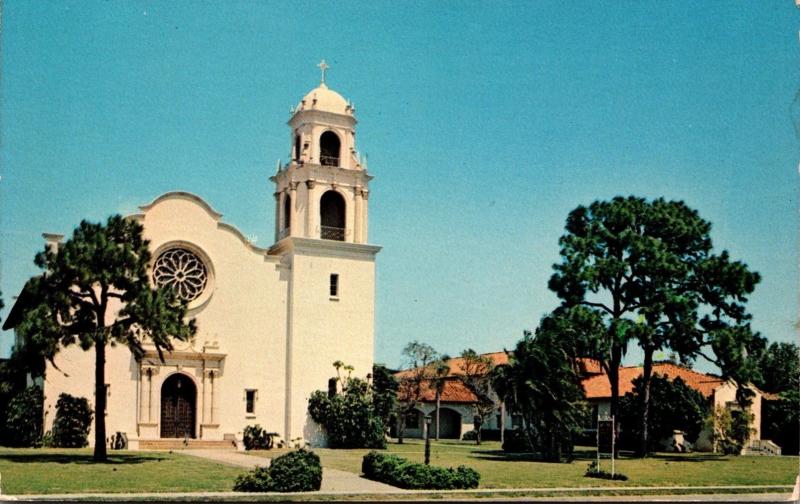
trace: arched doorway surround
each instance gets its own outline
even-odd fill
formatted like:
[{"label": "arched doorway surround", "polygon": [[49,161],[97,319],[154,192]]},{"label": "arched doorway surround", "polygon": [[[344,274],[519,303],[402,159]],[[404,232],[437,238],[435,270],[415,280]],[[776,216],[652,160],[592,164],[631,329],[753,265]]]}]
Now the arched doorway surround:
[{"label": "arched doorway surround", "polygon": [[161,388],[161,417],[160,438],[195,438],[197,390],[193,380],[187,375],[180,373],[175,373],[165,379]]}]

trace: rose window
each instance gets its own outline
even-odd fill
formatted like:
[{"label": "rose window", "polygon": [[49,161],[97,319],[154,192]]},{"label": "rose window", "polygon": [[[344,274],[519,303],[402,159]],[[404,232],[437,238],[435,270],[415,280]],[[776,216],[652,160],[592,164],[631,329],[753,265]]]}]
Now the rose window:
[{"label": "rose window", "polygon": [[163,252],[157,259],[153,269],[153,276],[155,284],[159,287],[169,286],[174,289],[179,298],[188,302],[194,300],[202,294],[208,282],[208,275],[206,266],[198,256],[189,250],[177,248]]}]

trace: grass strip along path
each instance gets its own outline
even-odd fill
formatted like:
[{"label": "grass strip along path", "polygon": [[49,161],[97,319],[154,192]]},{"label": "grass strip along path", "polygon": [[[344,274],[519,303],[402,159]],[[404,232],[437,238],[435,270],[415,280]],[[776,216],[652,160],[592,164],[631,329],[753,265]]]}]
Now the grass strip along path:
[{"label": "grass strip along path", "polygon": [[[616,470],[628,476],[628,481],[612,481],[583,477],[590,462],[594,460],[595,452],[587,448],[576,450],[576,458],[573,462],[560,464],[537,461],[529,454],[508,454],[502,451],[499,442],[485,442],[477,447],[474,442],[454,441],[432,442],[431,464],[448,467],[455,467],[462,464],[477,470],[481,475],[480,488],[489,489],[574,487],[713,486],[771,485],[793,485],[798,472],[798,457],[728,456],[705,453],[674,454],[660,453],[644,459],[624,457],[616,462]],[[324,466],[360,474],[362,457],[369,450],[314,449]],[[424,442],[414,439],[401,444],[390,442],[386,451],[420,463],[424,461]],[[255,456],[274,457],[287,450],[270,450],[250,453]],[[600,463],[603,469],[610,470],[610,461],[605,459]]]},{"label": "grass strip along path", "polygon": [[215,463],[175,453],[136,451],[109,451],[109,462],[104,464],[92,462],[92,449],[10,449],[0,448],[0,489],[3,495],[27,494],[169,492],[231,491],[236,476],[242,473],[243,469]]}]

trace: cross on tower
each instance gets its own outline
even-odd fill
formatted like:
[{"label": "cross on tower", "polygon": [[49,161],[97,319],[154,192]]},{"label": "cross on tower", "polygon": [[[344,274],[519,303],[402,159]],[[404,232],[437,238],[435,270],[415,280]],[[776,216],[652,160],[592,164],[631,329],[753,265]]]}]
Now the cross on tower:
[{"label": "cross on tower", "polygon": [[317,65],[321,70],[321,75],[322,73],[321,79],[321,83],[324,84],[325,82],[325,77],[326,71],[329,67],[324,59],[322,59],[322,61]]}]

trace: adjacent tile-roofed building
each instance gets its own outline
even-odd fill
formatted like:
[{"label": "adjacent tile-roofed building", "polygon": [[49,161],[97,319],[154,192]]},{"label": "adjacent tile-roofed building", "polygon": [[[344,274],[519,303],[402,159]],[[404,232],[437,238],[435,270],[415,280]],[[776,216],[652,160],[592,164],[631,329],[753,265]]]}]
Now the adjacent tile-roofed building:
[{"label": "adjacent tile-roofed building", "polygon": [[[724,379],[717,376],[698,372],[686,367],[671,363],[656,363],[653,367],[653,374],[665,376],[673,380],[679,377],[690,387],[698,391],[706,397],[711,397],[715,389],[726,383]],[[586,394],[586,398],[590,400],[607,399],[611,397],[611,389],[608,377],[604,372],[584,378],[582,382]],[[634,366],[632,367],[620,367],[619,372],[619,395],[621,396],[633,390],[633,380],[643,374],[643,366]]]},{"label": "adjacent tile-roofed building", "polygon": [[[445,378],[445,382],[440,399],[441,402],[452,403],[470,404],[476,401],[476,397],[463,383],[458,377],[464,375],[464,359],[460,357],[448,359],[449,370]],[[505,351],[481,354],[481,356],[490,358],[494,366],[504,365],[508,363],[509,356]],[[421,402],[435,402],[435,391],[431,386],[430,382],[423,382],[422,389]],[[400,370],[394,375],[400,380],[413,375],[416,369]],[[398,399],[401,401],[405,400],[404,393],[402,386],[398,393]]]}]

